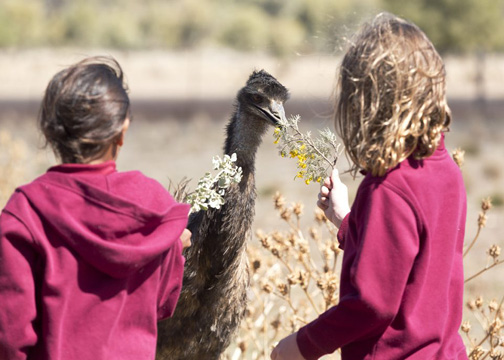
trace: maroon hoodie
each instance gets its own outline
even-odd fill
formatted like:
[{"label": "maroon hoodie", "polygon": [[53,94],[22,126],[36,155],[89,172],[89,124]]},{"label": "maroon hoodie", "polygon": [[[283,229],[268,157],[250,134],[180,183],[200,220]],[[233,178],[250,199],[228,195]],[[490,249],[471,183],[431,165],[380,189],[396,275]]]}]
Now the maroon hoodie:
[{"label": "maroon hoodie", "polygon": [[31,183],[17,189],[7,204],[0,217],[0,359],[98,360],[103,359],[153,359],[155,355],[157,328],[157,321],[172,315],[180,293],[184,261],[180,236],[187,223],[189,206],[177,203],[159,183],[137,172],[116,172],[114,161],[96,165],[67,164],[54,167]]},{"label": "maroon hoodie", "polygon": [[462,320],[463,300],[463,274],[462,253],[466,216],[466,195],[461,173],[445,148],[443,139],[434,154],[422,161],[410,157],[382,177],[366,176],[360,185],[350,213],[343,221],[337,237],[344,246],[339,303],[299,330],[297,337],[298,346],[305,359],[314,360],[340,347],[343,360],[467,360],[464,343],[458,332]]}]

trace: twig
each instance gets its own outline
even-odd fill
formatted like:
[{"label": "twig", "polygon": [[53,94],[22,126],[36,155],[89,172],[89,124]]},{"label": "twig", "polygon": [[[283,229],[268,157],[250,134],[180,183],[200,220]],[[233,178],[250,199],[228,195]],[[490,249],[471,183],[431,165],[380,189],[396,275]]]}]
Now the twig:
[{"label": "twig", "polygon": [[[305,139],[309,146],[311,146],[325,161],[329,164],[331,168],[334,168],[336,162],[337,162],[338,157],[337,154],[334,163],[329,160],[313,143],[310,137],[305,138]],[[294,128],[294,130],[296,133],[298,135],[302,137],[303,137],[303,135],[298,129]]]},{"label": "twig", "polygon": [[[469,355],[470,358],[473,354],[476,348],[479,347],[492,335],[490,331],[487,331],[486,335],[475,347],[473,346],[474,349],[473,350]],[[500,312],[504,302],[504,295],[502,299],[494,317],[494,321],[496,320],[499,315]]]},{"label": "twig", "polygon": [[464,283],[466,283],[482,274],[483,273],[503,263],[504,263],[504,260],[496,260],[494,263],[489,266],[487,266],[475,274],[464,280]]},{"label": "twig", "polygon": [[469,252],[473,246],[476,242],[478,238],[482,228],[482,226],[479,226],[476,234],[474,238],[468,247],[464,252],[463,257],[465,257]]}]

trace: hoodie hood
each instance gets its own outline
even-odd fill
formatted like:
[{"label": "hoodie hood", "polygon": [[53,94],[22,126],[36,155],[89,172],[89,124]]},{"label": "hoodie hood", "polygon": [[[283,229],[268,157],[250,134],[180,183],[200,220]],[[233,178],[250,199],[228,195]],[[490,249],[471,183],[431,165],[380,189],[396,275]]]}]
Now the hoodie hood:
[{"label": "hoodie hood", "polygon": [[[127,277],[170,249],[179,238],[187,224],[189,205],[176,202],[161,184],[137,171],[127,172],[117,172],[113,161],[97,165],[75,164],[64,164],[50,168],[48,172],[31,183],[16,190],[25,196],[40,221],[40,236],[45,236],[54,247],[65,244],[86,262],[100,271],[117,278]],[[37,241],[36,234],[33,239]]]}]

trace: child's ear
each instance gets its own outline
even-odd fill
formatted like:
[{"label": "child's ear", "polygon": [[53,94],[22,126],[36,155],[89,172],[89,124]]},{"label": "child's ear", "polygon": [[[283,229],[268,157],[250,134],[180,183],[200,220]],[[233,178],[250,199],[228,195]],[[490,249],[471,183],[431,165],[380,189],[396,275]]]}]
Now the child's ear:
[{"label": "child's ear", "polygon": [[130,122],[129,118],[126,118],[126,120],[124,122],[123,128],[120,135],[118,140],[117,141],[117,145],[119,146],[123,146],[124,142],[124,138],[127,131],[129,127],[130,123]]}]

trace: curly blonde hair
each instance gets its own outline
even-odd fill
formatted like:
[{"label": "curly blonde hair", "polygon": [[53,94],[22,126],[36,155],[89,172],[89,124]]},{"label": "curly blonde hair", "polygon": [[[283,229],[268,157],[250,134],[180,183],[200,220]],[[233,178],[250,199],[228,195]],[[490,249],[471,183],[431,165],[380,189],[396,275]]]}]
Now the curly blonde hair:
[{"label": "curly blonde hair", "polygon": [[343,141],[348,155],[353,162],[352,173],[363,170],[375,176],[383,176],[386,172],[411,155],[420,159],[430,156],[439,144],[441,132],[447,130],[451,120],[450,110],[446,102],[445,89],[445,69],[443,61],[426,35],[415,25],[388,13],[381,13],[369,24],[365,25],[349,48],[343,59],[339,74],[340,95],[336,101],[335,122],[336,128]]}]

